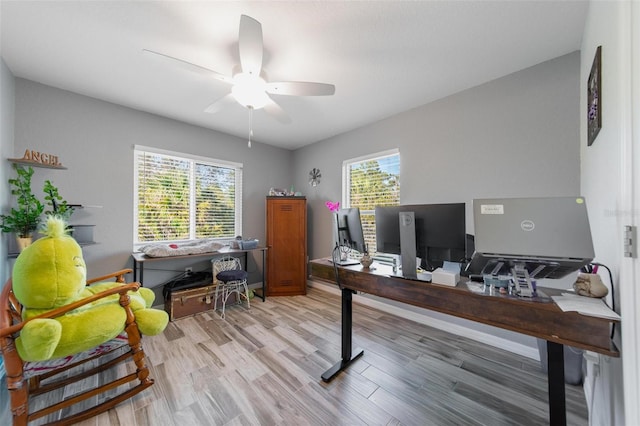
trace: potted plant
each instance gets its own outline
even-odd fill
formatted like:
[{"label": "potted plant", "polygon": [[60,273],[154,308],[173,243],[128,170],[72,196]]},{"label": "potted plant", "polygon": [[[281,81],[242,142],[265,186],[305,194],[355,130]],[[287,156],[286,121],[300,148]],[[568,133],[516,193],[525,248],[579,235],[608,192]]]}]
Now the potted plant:
[{"label": "potted plant", "polygon": [[33,232],[36,231],[40,222],[40,217],[44,210],[44,206],[35,196],[31,190],[31,178],[34,172],[30,166],[26,169],[21,166],[14,164],[14,168],[17,174],[16,178],[7,180],[12,185],[11,194],[16,196],[17,208],[11,208],[9,214],[5,215],[0,215],[2,232],[14,232],[18,240],[18,244],[21,250],[29,244],[33,236]]},{"label": "potted plant", "polygon": [[50,180],[45,180],[43,191],[46,194],[44,198],[50,209],[43,212],[47,215],[55,215],[60,217],[67,222],[75,209],[74,206],[70,205],[59,193],[58,188],[52,184]]}]

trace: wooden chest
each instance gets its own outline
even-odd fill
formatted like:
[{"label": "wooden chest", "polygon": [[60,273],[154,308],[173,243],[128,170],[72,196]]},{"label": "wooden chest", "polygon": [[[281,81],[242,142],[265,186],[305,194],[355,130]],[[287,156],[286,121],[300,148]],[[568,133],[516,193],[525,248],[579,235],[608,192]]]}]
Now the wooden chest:
[{"label": "wooden chest", "polygon": [[165,301],[165,309],[169,315],[171,321],[187,316],[213,309],[214,305],[215,289],[215,285],[206,286],[183,290],[179,290],[169,293]]},{"label": "wooden chest", "polygon": [[[214,305],[215,291],[216,285],[205,286],[189,289],[173,291],[167,297],[165,301],[165,309],[168,314],[171,321],[181,318],[214,309]],[[227,300],[227,307],[237,302],[236,294],[232,293]],[[219,295],[217,307],[219,311],[223,306]]]}]

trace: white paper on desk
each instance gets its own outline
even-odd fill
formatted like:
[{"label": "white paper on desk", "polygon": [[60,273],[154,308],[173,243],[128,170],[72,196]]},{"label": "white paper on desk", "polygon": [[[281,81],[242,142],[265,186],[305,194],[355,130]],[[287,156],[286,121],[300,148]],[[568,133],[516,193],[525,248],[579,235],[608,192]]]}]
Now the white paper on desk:
[{"label": "white paper on desk", "polygon": [[621,318],[618,314],[607,306],[602,299],[564,293],[560,296],[552,296],[552,298],[562,311],[576,311],[581,314],[591,316],[609,319],[620,320]]},{"label": "white paper on desk", "polygon": [[475,282],[468,281],[467,283],[466,283],[469,290],[474,293],[484,293],[484,284]]}]

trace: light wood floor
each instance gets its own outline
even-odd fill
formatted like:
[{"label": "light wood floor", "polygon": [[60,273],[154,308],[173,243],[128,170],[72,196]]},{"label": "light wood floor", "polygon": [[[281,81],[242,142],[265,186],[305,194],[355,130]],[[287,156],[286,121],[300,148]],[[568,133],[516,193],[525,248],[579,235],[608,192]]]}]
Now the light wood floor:
[{"label": "light wood floor", "polygon": [[[144,337],[143,342],[155,385],[135,398],[102,415],[86,421],[81,425],[379,425],[548,425],[547,382],[538,362],[354,303],[354,345],[365,349],[365,354],[346,371],[326,385],[319,376],[340,357],[340,297],[311,287],[307,296],[268,298],[266,302],[254,298],[250,310],[237,306],[228,309],[225,321],[211,311],[172,322],[162,336]],[[587,425],[587,411],[581,386],[566,385],[568,424]]]}]

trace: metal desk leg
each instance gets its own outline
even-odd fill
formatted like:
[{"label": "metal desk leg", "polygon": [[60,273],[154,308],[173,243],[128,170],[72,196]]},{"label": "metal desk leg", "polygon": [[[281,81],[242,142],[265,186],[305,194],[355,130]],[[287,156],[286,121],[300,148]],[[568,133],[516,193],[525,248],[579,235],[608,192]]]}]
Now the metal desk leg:
[{"label": "metal desk leg", "polygon": [[565,389],[564,360],[563,345],[558,343],[547,341],[548,375],[548,387],[549,405],[550,425],[566,425],[566,412]]},{"label": "metal desk leg", "polygon": [[[266,298],[265,287],[265,279],[264,281],[265,273],[264,269],[265,267],[265,254],[264,250],[260,250],[262,251],[263,260],[262,265],[262,292],[261,294],[253,293],[255,294],[262,299],[263,303],[264,302]],[[248,268],[248,255],[249,251],[245,251],[244,253],[245,259],[245,270],[249,269]]]},{"label": "metal desk leg", "polygon": [[[144,264],[143,262],[139,262],[135,259],[133,259],[133,281],[136,282],[140,283],[141,286],[143,286],[143,274]],[[138,278],[138,267],[139,269],[139,281]]]},{"label": "metal desk leg", "polygon": [[266,281],[265,277],[266,267],[266,250],[261,250],[262,252],[262,295],[261,295],[263,302],[266,300]]},{"label": "metal desk leg", "polygon": [[363,355],[363,349],[357,349],[352,352],[352,297],[353,291],[343,287],[342,292],[342,359],[321,375],[323,381],[328,382],[332,380],[338,373],[347,368],[350,364]]}]

